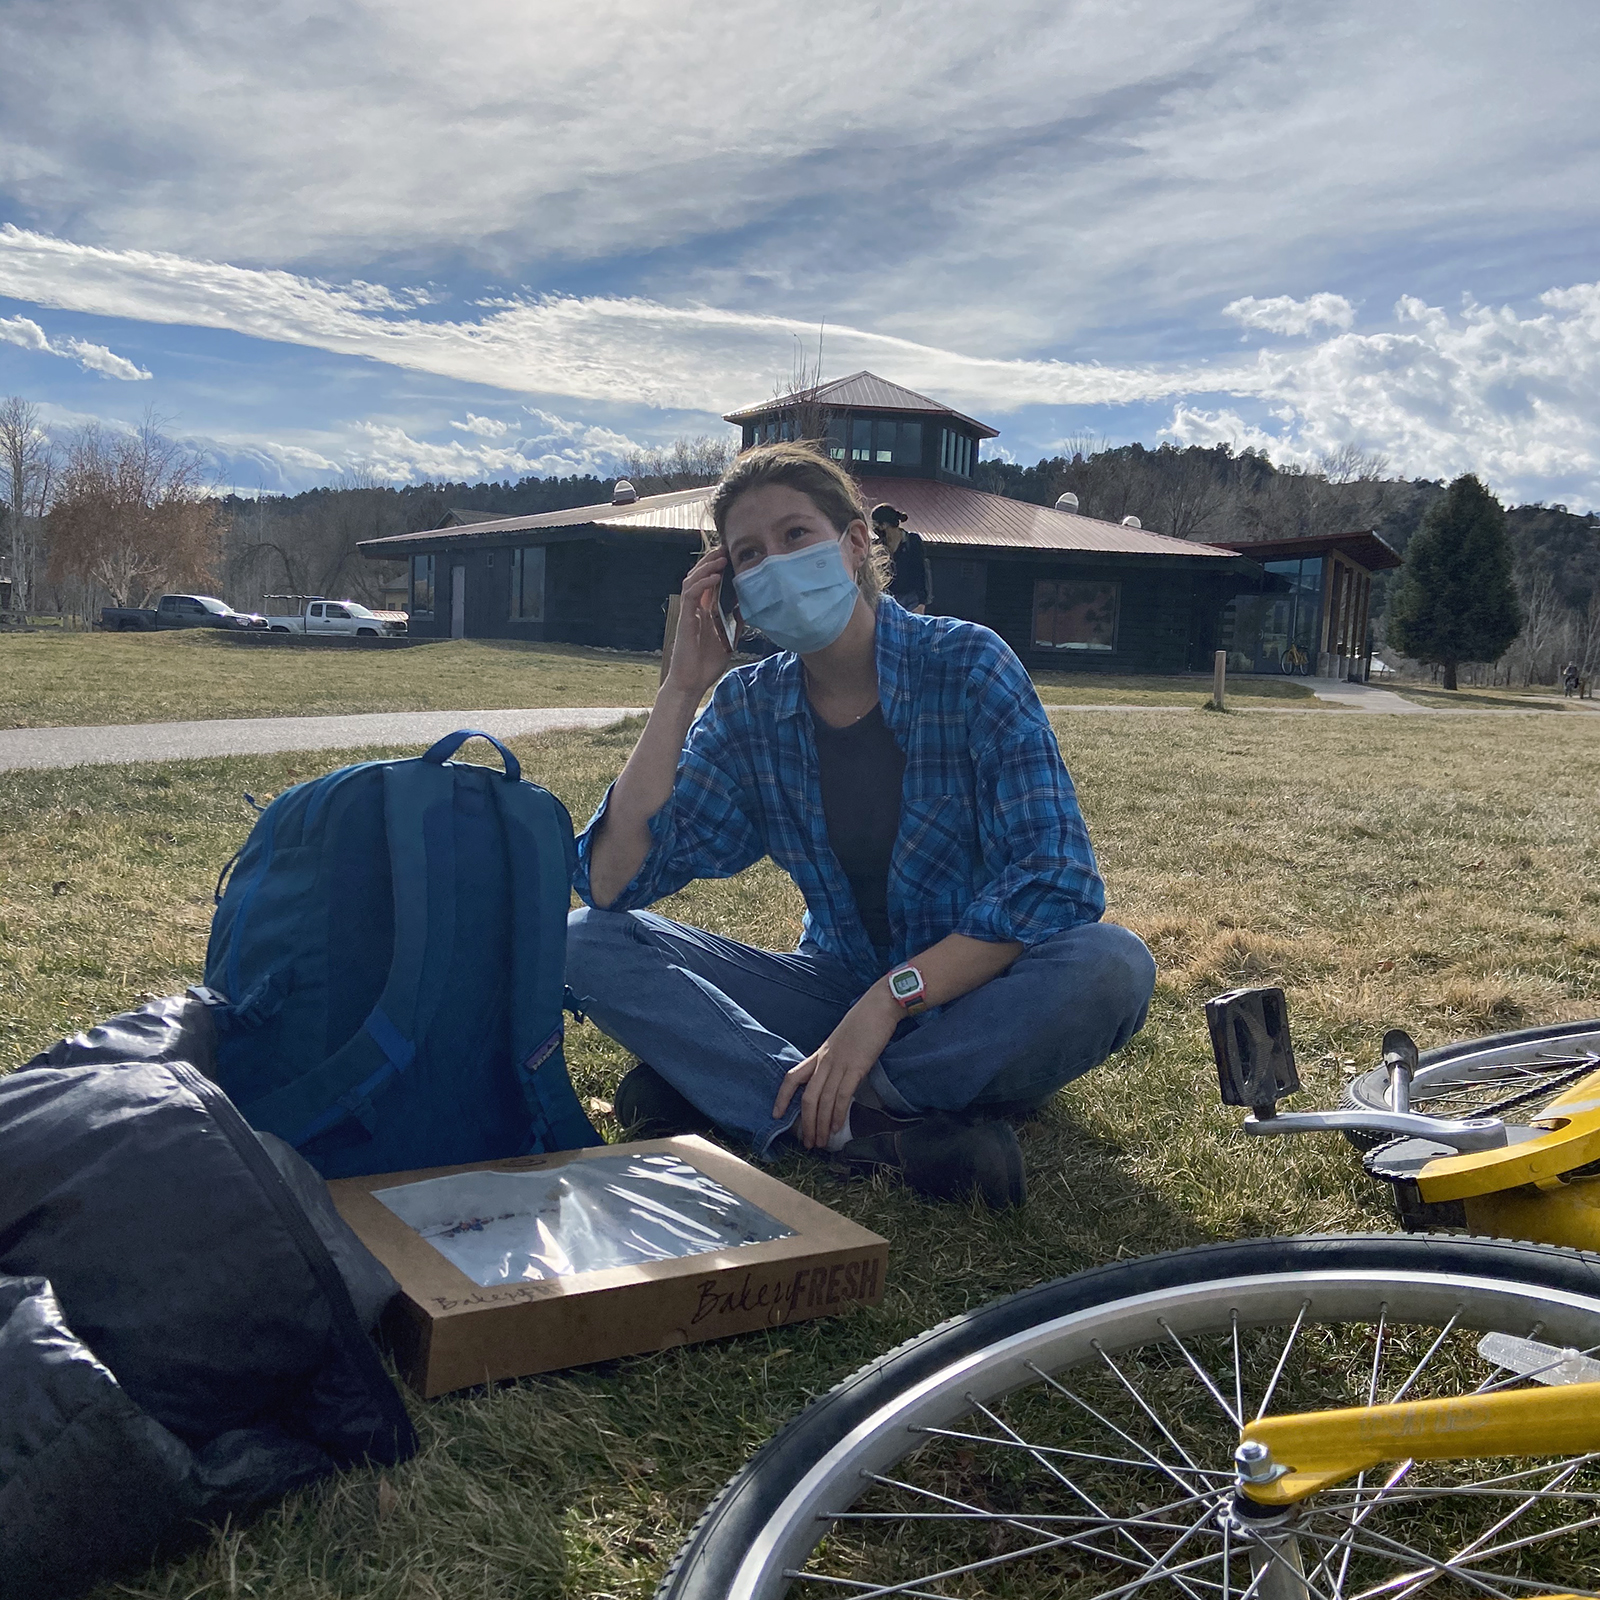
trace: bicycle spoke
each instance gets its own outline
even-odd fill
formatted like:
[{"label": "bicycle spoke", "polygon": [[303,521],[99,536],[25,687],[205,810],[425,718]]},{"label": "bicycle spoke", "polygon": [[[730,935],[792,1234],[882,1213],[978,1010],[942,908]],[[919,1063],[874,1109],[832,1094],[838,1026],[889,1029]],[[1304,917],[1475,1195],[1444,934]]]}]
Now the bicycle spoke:
[{"label": "bicycle spoke", "polygon": [[[834,1576],[787,1571],[785,1576],[848,1587],[863,1600],[880,1600],[889,1596],[926,1596],[928,1592],[913,1586],[940,1582],[986,1570],[1069,1545],[1071,1540],[1064,1537],[1044,1541],[1024,1549],[954,1566],[902,1582],[882,1585]],[[1189,1593],[1188,1586],[1178,1579],[1192,1568],[1216,1563],[1217,1552],[1206,1554],[1178,1567],[1168,1565],[1171,1556],[1203,1523],[1203,1518],[1161,1558],[1135,1581],[1102,1592],[1096,1600],[1113,1600],[1160,1580],[1176,1581]],[[928,1600],[951,1600],[948,1596],[931,1596]]]},{"label": "bicycle spoke", "polygon": [[[1094,1499],[1046,1459],[1033,1452],[1034,1459],[1064,1486],[1099,1515],[1106,1516],[1105,1511]],[[976,1407],[993,1423],[1020,1440],[1020,1436],[1002,1420],[979,1402]],[[1142,1555],[1151,1560],[1155,1559],[1154,1553],[1130,1534],[1124,1532],[1123,1536]],[[1178,1586],[1193,1597],[1193,1591],[1186,1584],[1179,1582]],[[1209,1507],[1202,1519],[1209,1514]]]},{"label": "bicycle spoke", "polygon": [[[1124,1467],[1144,1471],[1167,1470],[1158,1462],[1101,1455],[1060,1446],[1043,1445],[968,1433],[944,1428],[924,1427],[913,1431],[932,1437],[985,1445],[1008,1450],[1037,1451],[1092,1463]],[[1232,1484],[1236,1472],[1194,1467],[1180,1470],[1192,1472],[1199,1477],[1216,1479],[1221,1484]]]},{"label": "bicycle spoke", "polygon": [[[1509,1527],[1535,1505],[1541,1503],[1542,1491],[1523,1496],[1521,1503],[1464,1546],[1454,1551],[1448,1559],[1451,1563],[1459,1562],[1480,1552],[1483,1546]],[[1569,1480],[1577,1468],[1570,1466],[1556,1472],[1550,1483],[1545,1486],[1546,1490],[1555,1488],[1557,1484]],[[1420,1583],[1397,1596],[1395,1600],[1409,1600],[1428,1585]]]},{"label": "bicycle spoke", "polygon": [[1420,1377],[1430,1363],[1433,1357],[1453,1331],[1460,1318],[1461,1313],[1459,1307],[1443,1328],[1407,1378],[1389,1399],[1387,1403],[1394,1404],[1400,1402]]},{"label": "bicycle spoke", "polygon": [[1286,1340],[1272,1376],[1255,1417],[1259,1421],[1265,1416],[1291,1351],[1299,1335],[1311,1303],[1309,1299],[1304,1301]]},{"label": "bicycle spoke", "polygon": [[1136,1403],[1170,1445],[1182,1458],[1187,1467],[1192,1470],[1198,1470],[1189,1454],[1173,1435],[1151,1406],[1147,1403],[1137,1387],[1130,1382],[1110,1355],[1096,1342],[1093,1347],[1104,1363],[1118,1379]]},{"label": "bicycle spoke", "polygon": [[1188,1364],[1232,1424],[1237,1427],[1243,1427],[1242,1411],[1237,1412],[1230,1408],[1209,1374],[1196,1360],[1182,1340],[1164,1319],[1158,1319],[1158,1323],[1177,1346]]},{"label": "bicycle spoke", "polygon": [[[1202,1470],[1197,1467],[1182,1469],[1164,1461],[1131,1435],[1049,1374],[1030,1363],[1028,1368],[1035,1372],[1047,1385],[1075,1404],[1146,1458],[1152,1466],[1163,1472],[1181,1487],[1189,1488],[1180,1475],[1181,1470],[1189,1470],[1201,1475]],[[1205,1473],[1209,1477],[1215,1474]]]},{"label": "bicycle spoke", "polygon": [[[1118,1565],[1149,1568],[1136,1558],[1115,1550],[1109,1550],[1090,1542],[1095,1533],[1106,1532],[1119,1535],[1128,1519],[1107,1517],[1102,1513],[1097,1520],[1101,1525],[1090,1534],[1076,1533],[1053,1539],[1048,1529],[1033,1526],[1031,1522],[996,1512],[995,1519],[1049,1542],[1047,1547],[1065,1546]],[[979,1508],[919,1486],[872,1474],[870,1480],[884,1487],[902,1489],[957,1508],[959,1512],[984,1516]],[[1177,1532],[1181,1525],[1159,1524],[1162,1531]],[[825,1521],[839,1520],[834,1515],[822,1514]],[[1203,1524],[1209,1514],[1208,1508],[1197,1525]],[[897,1513],[883,1513],[887,1519]]]},{"label": "bicycle spoke", "polygon": [[1242,1420],[1244,1413],[1242,1366],[1239,1339],[1239,1321],[1237,1308],[1230,1308],[1231,1349],[1234,1369],[1235,1414]]}]

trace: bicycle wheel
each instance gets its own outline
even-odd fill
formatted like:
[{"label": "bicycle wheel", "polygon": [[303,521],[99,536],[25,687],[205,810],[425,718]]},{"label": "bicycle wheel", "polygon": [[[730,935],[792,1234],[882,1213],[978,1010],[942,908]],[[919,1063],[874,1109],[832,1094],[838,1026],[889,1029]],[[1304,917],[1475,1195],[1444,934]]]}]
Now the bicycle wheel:
[{"label": "bicycle wheel", "polygon": [[[1600,1018],[1456,1042],[1421,1054],[1410,1088],[1411,1108],[1420,1113],[1450,1118],[1493,1115],[1524,1124],[1532,1120],[1554,1096],[1588,1073],[1600,1069]],[[1387,1074],[1381,1065],[1357,1076],[1345,1087],[1345,1103],[1357,1109],[1389,1110]]]},{"label": "bicycle wheel", "polygon": [[1470,1392],[1506,1376],[1477,1352],[1478,1335],[1491,1330],[1587,1350],[1600,1344],[1600,1256],[1481,1239],[1411,1236],[1320,1236],[1211,1246],[1092,1269],[1000,1301],[930,1331],[858,1372],[788,1425],[733,1479],[701,1519],[658,1589],[658,1600],[774,1600],[775,1596],[1064,1597],[1272,1600],[1297,1590],[1283,1568],[1297,1560],[1309,1600],[1591,1594],[1600,1548],[1600,1459],[1398,1464],[1336,1486],[1305,1504],[1289,1547],[1240,1530],[1229,1517],[1239,1423],[1260,1414]]}]

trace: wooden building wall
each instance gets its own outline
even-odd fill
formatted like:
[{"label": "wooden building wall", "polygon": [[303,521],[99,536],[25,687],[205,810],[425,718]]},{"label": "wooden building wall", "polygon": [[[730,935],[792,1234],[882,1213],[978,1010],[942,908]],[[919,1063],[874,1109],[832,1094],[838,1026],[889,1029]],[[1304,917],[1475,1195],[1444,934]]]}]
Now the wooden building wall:
[{"label": "wooden building wall", "polygon": [[661,648],[666,596],[677,591],[696,556],[699,540],[560,538],[522,541],[521,548],[543,543],[546,553],[543,619],[513,618],[510,611],[513,545],[438,551],[436,558],[436,599],[432,621],[417,620],[410,631],[417,636],[448,638],[451,633],[451,570],[458,566],[465,568],[465,637],[561,641],[635,650],[653,650]]},{"label": "wooden building wall", "polygon": [[[1186,566],[1166,565],[1158,558],[1051,559],[1022,554],[981,560],[933,557],[934,611],[982,622],[1001,635],[1029,667],[1059,671],[1173,673],[1209,665],[1218,610],[1235,583]],[[1108,652],[1033,648],[1034,582],[1049,579],[1111,581],[1121,585],[1115,649]]]},{"label": "wooden building wall", "polygon": [[[1057,671],[1171,673],[1209,666],[1221,607],[1237,586],[1236,576],[1218,577],[1202,567],[1147,557],[1056,558],[961,548],[932,557],[934,611],[983,623],[1001,635],[1030,667]],[[415,621],[412,632],[420,637],[450,637],[450,568],[460,564],[466,571],[465,633],[466,637],[545,640],[632,650],[660,649],[667,597],[678,590],[698,551],[697,537],[646,539],[630,534],[596,537],[562,533],[538,541],[546,550],[543,620],[510,618],[512,545],[439,551],[436,558],[436,603],[433,621]],[[1116,648],[1109,652],[1033,648],[1033,584],[1040,579],[1114,581],[1121,584]]]}]

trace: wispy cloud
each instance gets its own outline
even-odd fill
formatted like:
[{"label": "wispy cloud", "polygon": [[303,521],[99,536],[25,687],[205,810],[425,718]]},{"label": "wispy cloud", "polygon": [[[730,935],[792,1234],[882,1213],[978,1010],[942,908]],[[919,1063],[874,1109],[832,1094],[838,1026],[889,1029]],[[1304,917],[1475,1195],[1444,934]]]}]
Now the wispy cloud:
[{"label": "wispy cloud", "polygon": [[77,361],[80,366],[108,377],[129,381],[148,380],[153,374],[104,346],[73,337],[54,344],[37,323],[26,317],[0,318],[0,340],[32,351]]},{"label": "wispy cloud", "polygon": [[[711,412],[745,397],[770,392],[773,372],[788,368],[796,339],[809,347],[818,330],[798,319],[705,306],[670,306],[636,296],[546,296],[513,302],[472,321],[431,320],[374,306],[371,285],[334,285],[280,271],[264,271],[152,252],[86,246],[8,225],[0,228],[0,294],[42,305],[141,321],[222,328],[264,339],[310,346],[508,390]],[[968,356],[913,341],[844,326],[827,330],[828,359],[836,365],[891,365],[900,380],[1001,409],[1027,403],[1092,404],[1158,398],[1209,386],[1205,374],[1046,360],[1006,360]]]}]

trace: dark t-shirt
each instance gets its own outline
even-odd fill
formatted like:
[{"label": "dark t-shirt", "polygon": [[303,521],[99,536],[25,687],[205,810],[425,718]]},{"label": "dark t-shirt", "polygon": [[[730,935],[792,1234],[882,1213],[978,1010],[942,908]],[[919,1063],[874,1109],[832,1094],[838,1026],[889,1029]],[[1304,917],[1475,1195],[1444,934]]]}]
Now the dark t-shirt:
[{"label": "dark t-shirt", "polygon": [[881,706],[876,706],[865,716],[846,728],[831,728],[814,715],[813,722],[819,761],[820,786],[829,842],[851,886],[864,927],[874,946],[886,954],[892,942],[887,905],[887,875],[899,825],[905,758],[883,718]]},{"label": "dark t-shirt", "polygon": [[901,542],[898,549],[891,553],[892,575],[889,586],[889,593],[907,607],[930,601],[928,570],[923,542],[918,534],[909,529],[903,529]]}]

